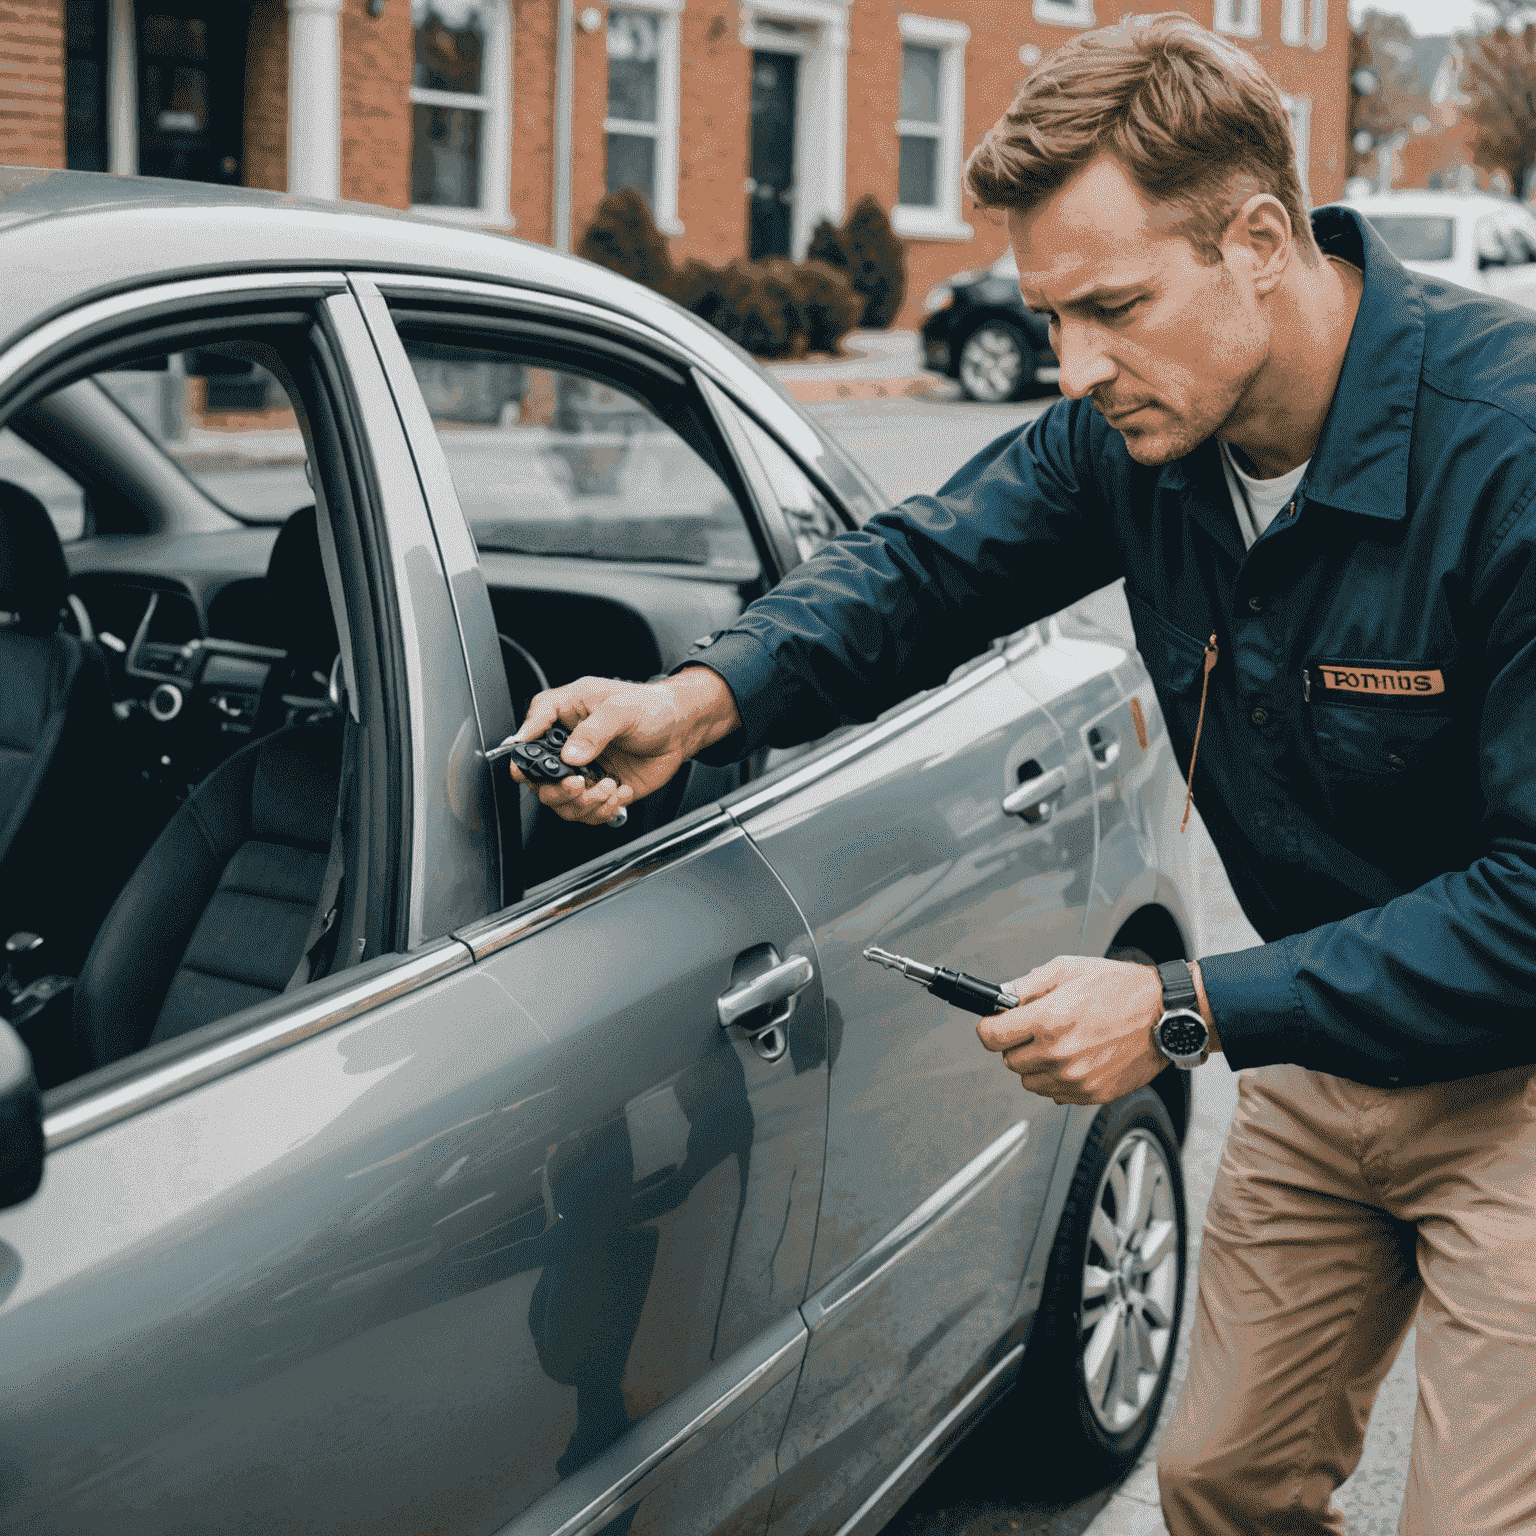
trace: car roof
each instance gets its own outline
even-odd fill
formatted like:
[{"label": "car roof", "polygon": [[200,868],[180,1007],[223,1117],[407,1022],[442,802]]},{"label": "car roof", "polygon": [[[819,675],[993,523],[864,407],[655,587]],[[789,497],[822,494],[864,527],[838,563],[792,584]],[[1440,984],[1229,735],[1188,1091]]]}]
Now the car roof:
[{"label": "car roof", "polygon": [[451,226],[387,209],[188,181],[0,166],[0,267],[6,274],[6,302],[0,316],[0,349],[56,314],[111,293],[155,281],[267,270],[396,270],[507,282],[583,300],[647,321],[701,359],[735,370],[746,354],[705,323],[656,293],[593,263],[523,240]]},{"label": "car roof", "polygon": [[1485,193],[1441,190],[1416,190],[1373,194],[1350,200],[1347,206],[1363,213],[1431,214],[1444,216],[1504,213],[1519,210],[1525,206],[1512,199]]}]

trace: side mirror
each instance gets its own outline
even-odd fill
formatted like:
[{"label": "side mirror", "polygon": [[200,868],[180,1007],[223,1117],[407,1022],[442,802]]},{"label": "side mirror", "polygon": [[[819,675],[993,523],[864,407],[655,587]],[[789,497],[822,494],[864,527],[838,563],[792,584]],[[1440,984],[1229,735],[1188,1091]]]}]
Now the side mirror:
[{"label": "side mirror", "polygon": [[44,1143],[41,1097],[28,1050],[17,1033],[5,1022],[0,1020],[0,1210],[28,1200],[41,1183],[44,1157]]},{"label": "side mirror", "polygon": [[1486,253],[1481,253],[1478,259],[1479,270],[1485,270],[1496,267],[1504,267],[1507,263],[1502,255],[1494,255]]}]

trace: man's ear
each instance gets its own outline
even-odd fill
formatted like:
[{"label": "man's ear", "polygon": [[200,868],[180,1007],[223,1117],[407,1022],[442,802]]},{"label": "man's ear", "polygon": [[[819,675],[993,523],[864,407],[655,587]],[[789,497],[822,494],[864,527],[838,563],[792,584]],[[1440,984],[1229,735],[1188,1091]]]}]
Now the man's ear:
[{"label": "man's ear", "polygon": [[1230,222],[1222,240],[1223,257],[1229,266],[1236,262],[1246,269],[1258,294],[1267,295],[1277,286],[1290,261],[1294,248],[1291,222],[1284,206],[1272,193],[1260,192],[1247,199]]}]

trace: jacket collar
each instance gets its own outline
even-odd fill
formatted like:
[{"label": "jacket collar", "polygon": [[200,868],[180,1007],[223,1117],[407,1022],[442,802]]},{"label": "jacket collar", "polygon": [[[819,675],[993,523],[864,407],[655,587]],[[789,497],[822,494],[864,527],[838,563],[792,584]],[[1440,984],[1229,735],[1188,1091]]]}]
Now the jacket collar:
[{"label": "jacket collar", "polygon": [[[1391,520],[1406,518],[1409,446],[1425,345],[1424,311],[1416,279],[1395,258],[1365,218],[1347,206],[1333,205],[1312,212],[1313,232],[1323,252],[1361,266],[1364,276],[1363,292],[1335,392],[1305,479],[1306,497],[1340,510]],[[1184,458],[1166,465],[1159,483],[1172,491],[1209,480],[1211,465],[1219,466],[1215,442],[1209,440]]]}]

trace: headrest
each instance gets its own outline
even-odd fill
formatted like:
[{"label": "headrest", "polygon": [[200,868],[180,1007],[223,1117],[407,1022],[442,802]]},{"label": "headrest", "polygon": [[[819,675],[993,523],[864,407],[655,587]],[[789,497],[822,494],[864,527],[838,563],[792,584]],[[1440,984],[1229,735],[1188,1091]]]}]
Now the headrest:
[{"label": "headrest", "polygon": [[283,524],[270,554],[266,581],[277,627],[276,641],[288,651],[290,664],[300,664],[326,672],[340,649],[318,539],[315,507],[295,511]]},{"label": "headrest", "polygon": [[0,610],[19,615],[19,628],[27,634],[51,634],[58,628],[60,611],[67,599],[69,576],[58,534],[44,505],[35,495],[16,483],[0,480]]}]

